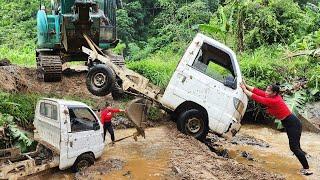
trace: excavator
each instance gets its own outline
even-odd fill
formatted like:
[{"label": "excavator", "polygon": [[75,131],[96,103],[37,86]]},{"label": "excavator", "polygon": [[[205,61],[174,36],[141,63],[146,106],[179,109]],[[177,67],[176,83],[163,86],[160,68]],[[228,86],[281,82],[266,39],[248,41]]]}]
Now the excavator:
[{"label": "excavator", "polygon": [[[118,70],[124,67],[125,63],[123,56],[113,54],[108,50],[115,47],[120,42],[117,38],[116,8],[122,6],[121,0],[60,0],[42,1],[40,0],[39,9],[37,13],[37,46],[36,50],[37,78],[46,82],[53,82],[61,80],[63,71],[69,68],[68,62],[77,61],[86,61],[85,69],[95,76],[87,75],[87,86],[89,91],[95,95],[99,96],[103,96],[111,93],[114,99],[118,99],[122,97],[124,93],[122,89],[122,79],[115,75],[116,71],[109,69],[108,74],[111,76],[106,76],[102,73],[93,73],[97,70],[90,68],[98,63],[88,60],[90,56],[83,52],[83,47],[91,47],[94,43],[96,49],[102,54],[107,57]],[[128,112],[140,112],[127,115],[137,127],[138,135],[145,134],[140,125],[142,121],[145,121],[145,106],[135,103],[130,103]],[[98,64],[106,63],[99,61]]]},{"label": "excavator", "polygon": [[[88,56],[82,52],[81,47],[85,46],[89,47],[83,35],[86,34],[94,43],[98,45],[101,50],[107,53],[107,50],[116,46],[120,42],[117,38],[116,11],[117,7],[121,5],[120,0],[58,0],[44,1],[40,1],[39,9],[37,13],[37,45],[36,52],[37,74],[38,78],[46,82],[61,81],[63,69],[67,69],[67,62],[78,61],[87,61]],[[113,62],[119,66],[124,66],[124,57],[108,53],[108,55],[112,60]]]}]

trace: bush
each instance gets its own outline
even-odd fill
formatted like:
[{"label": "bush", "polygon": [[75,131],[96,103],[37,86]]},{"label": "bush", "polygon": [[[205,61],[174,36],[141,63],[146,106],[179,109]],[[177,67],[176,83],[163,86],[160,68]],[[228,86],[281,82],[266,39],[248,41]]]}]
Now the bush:
[{"label": "bush", "polygon": [[151,80],[151,82],[163,88],[165,88],[167,85],[174,71],[180,57],[180,55],[172,52],[172,51],[161,51],[153,55],[151,55],[147,58],[140,61],[132,61],[127,64],[128,68],[129,68],[143,75],[147,78]]}]

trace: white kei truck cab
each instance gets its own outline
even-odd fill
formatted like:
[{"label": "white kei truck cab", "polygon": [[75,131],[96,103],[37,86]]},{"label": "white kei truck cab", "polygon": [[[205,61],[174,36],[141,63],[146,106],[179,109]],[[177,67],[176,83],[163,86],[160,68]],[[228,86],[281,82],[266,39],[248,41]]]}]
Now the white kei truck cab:
[{"label": "white kei truck cab", "polygon": [[246,110],[248,100],[240,86],[242,79],[240,68],[234,52],[229,48],[223,44],[213,39],[201,34],[197,34],[180,61],[160,101],[166,106],[172,109],[177,119],[177,127],[180,131],[193,136],[199,139],[204,138],[209,130],[221,135],[228,137],[235,135],[239,131],[241,120]]},{"label": "white kei truck cab", "polygon": [[[89,55],[88,64],[94,64],[89,69],[87,76],[87,88],[93,94],[99,96],[103,96],[108,94],[112,91],[112,87],[120,86],[124,92],[134,93],[146,99],[159,104],[161,108],[172,114],[177,123],[177,128],[182,132],[200,139],[204,138],[210,130],[223,136],[229,137],[236,134],[240,128],[240,122],[246,110],[248,99],[240,87],[242,80],[240,69],[235,53],[229,48],[223,44],[211,38],[199,33],[195,37],[185,52],[164,91],[160,88],[150,83],[148,79],[137,73],[124,67],[119,67],[113,63],[107,55],[97,52],[99,51],[91,40],[87,38],[87,41],[91,49],[82,46],[83,52]],[[127,108],[133,111],[138,109],[142,110],[145,108],[135,108],[145,102],[142,99],[133,101],[131,105],[136,107]],[[138,119],[142,116],[132,117],[128,114],[129,118],[139,126],[141,123]],[[121,85],[113,85],[115,79],[121,79]]]},{"label": "white kei truck cab", "polygon": [[57,99],[43,98],[37,103],[34,120],[34,139],[38,142],[37,151],[19,155],[21,156],[17,160],[16,156],[8,160],[0,166],[0,179],[15,179],[55,167],[59,167],[61,170],[66,169],[71,167],[73,171],[78,171],[93,164],[95,160],[101,156],[105,145],[103,139],[103,129],[100,120],[90,107],[83,103],[75,101],[70,101]]}]

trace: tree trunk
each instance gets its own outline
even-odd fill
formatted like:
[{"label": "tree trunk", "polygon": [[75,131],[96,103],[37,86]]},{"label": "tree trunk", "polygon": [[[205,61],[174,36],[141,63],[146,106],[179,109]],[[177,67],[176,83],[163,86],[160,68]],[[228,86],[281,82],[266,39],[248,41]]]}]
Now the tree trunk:
[{"label": "tree trunk", "polygon": [[243,18],[243,11],[238,7],[239,8],[238,10],[237,27],[236,34],[237,32],[237,52],[243,52],[244,50],[244,35]]}]

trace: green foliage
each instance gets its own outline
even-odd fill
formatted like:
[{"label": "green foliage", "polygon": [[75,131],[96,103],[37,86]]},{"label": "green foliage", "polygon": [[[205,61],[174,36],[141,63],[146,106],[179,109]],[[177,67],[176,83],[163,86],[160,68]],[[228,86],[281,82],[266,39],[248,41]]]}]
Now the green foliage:
[{"label": "green foliage", "polygon": [[169,81],[173,72],[174,72],[176,66],[180,57],[180,56],[172,52],[158,52],[158,53],[143,60],[130,62],[127,65],[129,68],[143,75],[151,80],[151,82],[163,88],[165,88]]},{"label": "green foliage", "polygon": [[217,39],[222,39],[225,44],[227,44],[227,38],[232,30],[229,28],[232,27],[233,19],[233,8],[228,18],[225,12],[225,7],[224,9],[221,5],[220,7],[216,13],[216,16],[212,16],[214,17],[210,20],[209,24],[201,24],[200,23],[199,28],[201,31],[206,33]]},{"label": "green foliage", "polygon": [[33,145],[34,147],[34,142],[30,139],[28,138],[26,134],[21,131],[14,122],[14,117],[10,115],[6,114],[0,114],[0,123],[2,127],[5,127],[5,131],[9,131],[7,133],[9,134],[10,142],[13,142],[12,146],[18,146],[21,150],[23,152],[27,152]]},{"label": "green foliage", "polygon": [[246,18],[245,17],[244,25],[247,30],[245,33],[245,42],[249,48],[254,48],[260,46],[264,44],[283,43],[287,43],[291,41],[295,36],[300,35],[305,32],[304,30],[310,26],[313,26],[313,24],[309,24],[309,22],[305,20],[305,13],[301,10],[299,6],[291,0],[272,0],[267,4],[261,4],[256,1],[249,3],[244,13]]},{"label": "green foliage", "polygon": [[10,63],[17,64],[23,66],[30,67],[34,67],[36,66],[35,55],[35,50],[34,46],[27,46],[20,48],[13,48],[13,49],[6,46],[1,46],[0,44],[0,60],[6,58],[10,60],[12,62]]},{"label": "green foliage", "polygon": [[286,103],[291,111],[296,114],[300,111],[304,110],[305,105],[307,101],[307,94],[305,90],[301,90],[296,92],[291,95],[285,95],[284,97],[284,101],[285,99]]},{"label": "green foliage", "polygon": [[[293,0],[281,0],[259,1],[260,0],[251,1],[247,0],[235,1],[230,0],[226,5],[220,6],[218,11],[214,15],[208,25],[201,25],[199,29],[217,38],[226,42],[227,37],[233,38],[237,37],[237,39],[233,39],[232,43],[236,42],[237,46],[240,43],[244,43],[245,48],[250,49],[256,48],[265,45],[276,44],[281,43],[286,44],[294,42],[297,38],[314,31],[318,30],[320,26],[319,21],[319,14],[318,9],[315,10],[309,7],[302,9],[298,4],[293,2]],[[232,46],[233,44],[228,44]]]},{"label": "green foliage", "polygon": [[26,66],[35,66],[35,58],[34,51],[36,39],[36,19],[35,19],[39,3],[39,0],[26,0],[14,1],[4,0],[0,2],[0,18],[1,16],[0,25],[0,59],[7,58],[16,64],[20,64]]},{"label": "green foliage", "polygon": [[297,39],[290,45],[291,48],[297,50],[310,50],[315,49],[320,47],[320,31],[315,31],[307,35]]},{"label": "green foliage", "polygon": [[14,146],[18,146],[20,148],[21,152],[27,152],[29,148],[31,148],[34,143],[34,141],[33,141],[27,137],[28,136],[19,129],[16,127],[18,126],[13,123],[11,123],[7,126],[9,127],[9,132],[12,138],[15,143]]},{"label": "green foliage", "polygon": [[248,78],[248,81],[252,84],[261,88],[264,88],[268,85],[272,83],[279,82],[279,83],[292,82],[299,77],[303,77],[308,79],[308,84],[310,88],[315,88],[319,80],[318,73],[319,75],[319,64],[312,61],[314,60],[307,57],[299,57],[291,59],[282,59],[282,57],[286,48],[282,46],[264,46],[259,48],[254,51],[247,51],[239,56],[241,69],[243,75]]},{"label": "green foliage", "polygon": [[154,121],[161,119],[161,112],[160,108],[155,107],[151,106],[148,112],[147,117],[149,120]]},{"label": "green foliage", "polygon": [[34,110],[35,108],[36,103],[40,98],[40,96],[35,94],[15,94],[3,93],[4,92],[0,93],[0,112],[4,114],[8,114],[14,117],[15,122],[19,125],[23,127],[30,127],[30,126],[33,121]]}]

